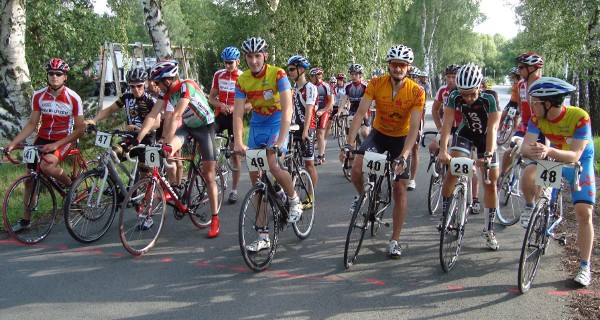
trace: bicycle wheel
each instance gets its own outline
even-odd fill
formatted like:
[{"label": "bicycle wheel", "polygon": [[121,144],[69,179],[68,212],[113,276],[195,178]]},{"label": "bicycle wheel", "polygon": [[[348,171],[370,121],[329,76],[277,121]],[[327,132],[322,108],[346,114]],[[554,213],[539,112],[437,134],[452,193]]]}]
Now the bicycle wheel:
[{"label": "bicycle wheel", "polygon": [[279,227],[279,220],[278,222],[279,211],[274,199],[270,195],[265,193],[265,188],[263,184],[253,186],[246,195],[240,211],[239,222],[239,242],[242,255],[245,262],[250,269],[258,272],[267,269],[270,265],[274,257],[277,246]]},{"label": "bicycle wheel", "polygon": [[340,148],[340,149],[344,147],[346,143],[347,139],[348,128],[346,128],[345,123],[346,123],[345,119],[347,118],[340,118],[339,121],[340,122],[339,127],[340,129],[339,134],[337,138],[338,145]]},{"label": "bicycle wheel", "polygon": [[525,202],[520,189],[520,180],[519,173],[516,173],[513,167],[508,173],[504,175],[500,181],[498,190],[499,208],[497,212],[498,222],[503,225],[508,226],[514,225],[516,223],[520,220],[520,216],[525,206]]},{"label": "bicycle wheel", "polygon": [[105,171],[95,170],[91,170],[81,175],[72,185],[67,195],[63,208],[65,223],[68,231],[73,238],[78,241],[84,243],[90,243],[99,239],[108,231],[115,217],[117,208],[117,188],[114,182],[111,178],[107,178],[103,189],[100,190]]},{"label": "bicycle wheel", "polygon": [[349,181],[351,181],[350,173],[351,171],[351,165],[350,167],[351,160],[347,157],[344,161],[342,168],[345,178]]},{"label": "bicycle wheel", "polygon": [[294,177],[294,185],[296,192],[300,198],[303,208],[303,212],[299,221],[293,223],[293,229],[298,238],[303,239],[307,238],[312,230],[314,219],[315,198],[313,182],[308,172],[304,169],[299,169],[297,174]]},{"label": "bicycle wheel", "polygon": [[540,199],[533,212],[523,241],[519,262],[518,279],[518,286],[521,293],[527,292],[533,282],[541,256],[545,249],[545,238],[546,227],[544,215],[547,210],[547,203],[545,199]]},{"label": "bicycle wheel", "polygon": [[460,252],[462,239],[464,234],[464,225],[461,224],[460,216],[466,214],[466,207],[465,190],[462,185],[457,185],[454,190],[451,198],[448,204],[448,209],[443,221],[440,232],[440,261],[441,267],[444,272],[449,272],[456,264]]},{"label": "bicycle wheel", "polygon": [[509,121],[502,124],[500,124],[500,129],[498,130],[497,139],[497,143],[499,146],[503,145],[511,138],[513,131],[513,122],[514,121],[510,120]]},{"label": "bicycle wheel", "polygon": [[[25,244],[34,244],[39,242],[45,238],[50,232],[57,221],[57,202],[55,194],[50,184],[44,179],[36,174],[30,174],[18,178],[9,188],[4,199],[3,208],[3,216],[4,226],[7,232],[16,240]],[[30,225],[27,227],[15,232],[12,227],[22,218],[24,212],[29,212],[30,216]],[[26,185],[30,191],[26,198]]]},{"label": "bicycle wheel", "polygon": [[371,220],[371,237],[375,237],[377,234],[383,220],[383,216],[386,209],[390,206],[391,202],[391,187],[387,178],[385,177],[379,177],[380,182],[378,191],[374,193],[376,196],[374,201],[370,201],[373,203],[373,207],[371,211],[373,213],[373,217]]},{"label": "bicycle wheel", "polygon": [[368,212],[370,197],[370,191],[362,191],[355,209],[352,216],[348,230],[344,250],[344,265],[346,269],[350,268],[354,263],[359,252],[364,236],[366,230],[367,230],[369,222],[369,212]]},{"label": "bicycle wheel", "polygon": [[[202,229],[209,227],[212,219],[212,212],[209,201],[207,187],[205,181],[199,172],[197,171],[190,174],[192,176],[188,179],[189,183],[186,194],[186,205],[190,210],[190,217],[194,225]],[[216,168],[215,179],[217,186],[217,202],[218,206],[216,211],[219,212],[221,205],[222,205],[225,193],[225,183],[223,177],[219,168]]]},{"label": "bicycle wheel", "polygon": [[165,217],[166,210],[166,206],[164,193],[158,181],[153,177],[141,178],[129,191],[124,202],[129,205],[121,207],[119,222],[119,229],[121,241],[126,250],[134,255],[140,255],[149,251],[155,244],[161,232]]},{"label": "bicycle wheel", "polygon": [[442,165],[439,165],[438,160],[432,165],[436,167],[431,169],[435,169],[438,173],[438,177],[434,177],[433,173],[430,177],[430,180],[428,192],[428,210],[430,215],[434,215],[439,208],[442,201],[442,197],[441,193],[442,187],[445,177],[446,171],[446,167]]}]

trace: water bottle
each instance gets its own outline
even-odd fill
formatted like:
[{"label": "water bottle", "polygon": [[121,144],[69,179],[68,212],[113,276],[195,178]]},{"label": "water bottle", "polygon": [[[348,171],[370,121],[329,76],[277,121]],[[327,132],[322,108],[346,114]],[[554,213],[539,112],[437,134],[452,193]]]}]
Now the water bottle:
[{"label": "water bottle", "polygon": [[287,197],[286,196],[285,192],[279,184],[275,183],[274,186],[275,191],[277,196],[282,202],[283,203],[285,203]]}]

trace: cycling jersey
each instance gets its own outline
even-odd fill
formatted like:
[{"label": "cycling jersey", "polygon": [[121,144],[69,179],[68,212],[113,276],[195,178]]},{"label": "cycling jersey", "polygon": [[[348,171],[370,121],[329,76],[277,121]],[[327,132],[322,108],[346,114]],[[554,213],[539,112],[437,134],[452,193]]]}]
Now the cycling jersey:
[{"label": "cycling jersey", "polygon": [[119,108],[125,107],[125,110],[127,118],[127,125],[135,125],[141,128],[145,118],[150,112],[153,108],[156,101],[154,97],[150,94],[145,91],[141,97],[137,98],[131,93],[129,92],[122,95],[115,103]]},{"label": "cycling jersey", "polygon": [[340,102],[343,95],[345,95],[345,86],[340,87],[336,86],[333,89],[333,93],[335,97],[334,103],[334,107],[339,107]]},{"label": "cycling jersey", "polygon": [[83,115],[83,105],[80,96],[71,89],[65,86],[58,96],[54,96],[50,91],[50,87],[46,87],[34,92],[31,103],[33,111],[40,111],[41,115],[41,124],[37,133],[37,137],[47,140],[54,141],[60,140],[68,136],[73,131],[74,117]]},{"label": "cycling jersey", "polygon": [[[518,131],[525,132],[527,131],[527,126],[529,122],[532,115],[532,111],[531,107],[529,103],[528,88],[528,84],[526,80],[523,79],[518,82],[517,88],[518,86],[519,102],[521,109],[521,122],[518,127]],[[539,75],[536,79],[540,79]]]},{"label": "cycling jersey", "polygon": [[182,115],[183,122],[190,128],[196,128],[204,126],[214,122],[214,114],[209,105],[208,101],[196,83],[189,79],[181,81],[172,87],[170,92],[164,95],[165,104],[166,111],[172,111],[176,107],[179,100],[183,98],[191,100]]},{"label": "cycling jersey", "polygon": [[496,99],[493,94],[485,91],[480,92],[479,96],[470,106],[466,103],[458,90],[451,93],[448,99],[448,107],[455,110],[455,114],[462,113],[463,117],[456,133],[460,135],[464,131],[469,131],[478,135],[485,135],[487,132],[487,124],[490,113],[499,112]]},{"label": "cycling jersey", "polygon": [[[242,73],[242,71],[238,69],[228,73],[227,69],[221,69],[214,74],[211,88],[218,90],[218,101],[219,101],[228,105],[234,105],[235,91],[235,85],[239,77]],[[216,106],[215,111],[215,116],[219,115],[221,111],[221,107]]]},{"label": "cycling jersey", "polygon": [[325,82],[320,79],[319,78],[318,84],[315,85],[317,89],[318,95],[318,101],[317,110],[320,110],[325,108],[330,101],[331,96],[333,92],[329,83]]},{"label": "cycling jersey", "polygon": [[292,87],[284,70],[277,67],[266,64],[263,70],[257,75],[253,75],[250,70],[247,70],[240,75],[236,84],[235,91],[235,98],[244,99],[252,105],[252,117],[250,121],[250,126],[279,126],[281,115],[280,92],[287,90],[291,90]]},{"label": "cycling jersey", "polygon": [[[552,142],[553,147],[560,150],[570,150],[572,139],[585,140],[588,142],[579,160],[582,166],[579,184],[582,190],[576,191],[573,187],[571,190],[573,203],[583,202],[584,203],[594,204],[596,200],[595,174],[594,171],[594,155],[595,153],[592,134],[590,117],[586,111],[580,108],[574,107],[564,107],[559,117],[551,121],[533,116],[528,124],[527,131],[536,135],[543,134]],[[574,172],[573,168],[563,168],[563,175],[573,186]]]},{"label": "cycling jersey", "polygon": [[359,106],[360,101],[364,94],[367,87],[367,82],[363,80],[356,83],[350,81],[345,85],[344,90],[350,104],[350,113],[355,114]]},{"label": "cycling jersey", "polygon": [[[455,88],[451,89],[446,85],[442,85],[439,89],[436,95],[436,100],[441,103],[442,107],[443,108],[447,106],[448,97],[449,97],[451,92],[452,92],[458,89]],[[462,115],[461,113],[457,113],[456,112],[455,117],[453,124],[453,128],[457,128],[462,120]]]},{"label": "cycling jersey", "polygon": [[393,137],[398,137],[405,136],[409,133],[411,115],[412,111],[423,111],[425,103],[425,92],[420,86],[411,79],[407,79],[401,89],[393,96],[391,80],[391,75],[387,74],[380,77],[372,78],[369,82],[364,94],[364,97],[375,101],[376,107],[375,119],[373,123],[373,128],[385,135]]},{"label": "cycling jersey", "polygon": [[[307,105],[315,105],[317,98],[317,89],[315,85],[307,81],[302,88],[294,87],[294,94],[293,99],[294,109],[292,122],[299,125],[302,129],[305,124],[306,110]],[[317,108],[313,107],[311,120],[309,124],[309,128],[316,128],[316,109]]]}]

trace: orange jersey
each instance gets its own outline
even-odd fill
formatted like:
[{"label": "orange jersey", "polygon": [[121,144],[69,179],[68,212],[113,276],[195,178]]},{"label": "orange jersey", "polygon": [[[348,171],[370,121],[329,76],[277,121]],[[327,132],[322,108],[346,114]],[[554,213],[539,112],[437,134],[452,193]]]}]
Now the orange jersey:
[{"label": "orange jersey", "polygon": [[410,128],[411,112],[417,110],[423,112],[425,103],[425,91],[417,83],[410,79],[407,79],[401,89],[393,96],[391,80],[390,74],[379,77],[372,78],[369,82],[363,97],[369,99],[374,100],[376,105],[376,113],[373,127],[378,131],[388,136],[395,137],[407,136]]}]

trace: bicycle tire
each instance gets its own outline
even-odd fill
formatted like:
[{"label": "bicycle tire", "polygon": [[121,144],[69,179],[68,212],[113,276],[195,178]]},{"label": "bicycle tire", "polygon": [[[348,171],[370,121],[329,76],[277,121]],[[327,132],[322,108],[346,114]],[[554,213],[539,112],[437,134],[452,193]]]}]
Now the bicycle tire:
[{"label": "bicycle tire", "polygon": [[519,262],[518,277],[518,286],[521,293],[527,292],[530,288],[534,280],[541,257],[544,252],[546,243],[546,225],[544,216],[541,214],[546,212],[547,208],[547,204],[546,200],[542,198],[535,207],[530,218],[529,224],[522,244]]},{"label": "bicycle tire", "polygon": [[[129,191],[124,202],[132,206],[122,206],[119,219],[119,232],[121,241],[125,249],[133,255],[141,255],[148,252],[156,243],[162,229],[164,223],[166,212],[166,205],[164,193],[158,181],[153,177],[145,177],[136,183]],[[153,220],[151,226],[147,229],[142,228],[143,223],[148,222],[148,217]],[[138,194],[144,196],[137,196]]]},{"label": "bicycle tire", "polygon": [[337,138],[338,145],[340,148],[341,149],[346,145],[348,130],[349,129],[345,127],[345,123],[344,119],[346,119],[347,118],[341,119],[340,117],[339,121],[341,122],[340,127],[340,132]]},{"label": "bicycle tire", "polygon": [[[434,215],[439,208],[442,201],[442,197],[441,193],[442,187],[445,177],[446,171],[445,166],[439,166],[441,167],[438,173],[438,176],[436,177],[431,173],[428,191],[428,211],[430,215]],[[438,160],[432,165],[437,167]]]},{"label": "bicycle tire", "polygon": [[525,202],[520,189],[519,181],[520,177],[516,175],[513,166],[508,173],[504,175],[500,181],[498,190],[499,208],[497,214],[498,222],[505,226],[510,226],[515,224],[520,220],[520,216],[525,206]]},{"label": "bicycle tire", "polygon": [[107,176],[105,188],[100,193],[100,186],[104,177],[104,171],[96,170],[91,170],[81,175],[78,179],[74,181],[68,192],[63,208],[64,218],[66,227],[70,235],[76,240],[83,243],[91,243],[99,239],[106,234],[113,222],[117,211],[117,195],[118,189],[113,179]]},{"label": "bicycle tire", "polygon": [[447,273],[455,266],[460,253],[462,240],[464,235],[464,225],[461,224],[458,211],[463,210],[466,215],[466,193],[463,185],[457,185],[454,190],[448,204],[448,209],[446,214],[443,219],[440,232],[440,264],[443,271]]},{"label": "bicycle tire", "polygon": [[[3,219],[5,228],[12,238],[23,244],[34,244],[39,242],[48,236],[57,220],[57,203],[56,196],[50,184],[43,178],[36,174],[29,174],[20,177],[12,183],[5,195],[3,206]],[[31,213],[31,220],[29,228],[16,232],[12,231],[12,226],[16,224],[22,217],[22,213],[26,210],[24,197],[26,183],[31,183],[32,190],[36,190],[30,198],[29,204],[34,203],[33,208],[29,209]]]},{"label": "bicycle tire", "polygon": [[[190,210],[189,215],[193,224],[200,229],[204,229],[210,225],[212,218],[212,212],[208,195],[207,187],[204,179],[198,171],[191,172],[188,181],[188,185],[186,193],[186,205]],[[224,199],[225,191],[224,179],[219,168],[217,166],[215,173],[215,181],[217,185],[217,212],[219,212]]]},{"label": "bicycle tire", "polygon": [[348,230],[344,248],[344,265],[346,269],[350,268],[354,263],[359,252],[364,238],[364,235],[368,227],[369,221],[368,214],[370,191],[365,192],[363,189],[360,196],[356,207],[353,213]]},{"label": "bicycle tire", "polygon": [[379,181],[378,186],[378,190],[374,191],[375,198],[373,202],[373,207],[371,211],[374,214],[373,219],[371,219],[371,237],[375,237],[377,234],[381,225],[385,211],[391,204],[391,194],[392,190],[387,177],[383,176],[378,178]]},{"label": "bicycle tire", "polygon": [[[279,227],[279,210],[272,196],[267,193],[264,185],[258,184],[251,188],[246,195],[241,207],[239,219],[239,243],[242,256],[245,262],[251,270],[258,272],[266,270],[273,261],[277,246]],[[263,213],[267,223],[259,223],[264,227],[266,226],[268,230],[269,247],[265,250],[252,251],[248,248],[252,242],[259,239],[259,229],[257,221],[261,213]]]},{"label": "bicycle tire", "polygon": [[296,192],[300,199],[303,206],[303,212],[299,221],[292,224],[293,230],[297,237],[303,240],[309,236],[312,230],[314,222],[315,202],[314,186],[311,178],[309,174],[306,170],[301,168],[293,179]]},{"label": "bicycle tire", "polygon": [[499,125],[501,126],[499,130],[498,131],[497,140],[497,144],[500,146],[504,145],[512,136],[513,132],[513,123],[512,118],[506,125],[504,124]]},{"label": "bicycle tire", "polygon": [[344,159],[344,163],[342,166],[343,173],[346,179],[350,182],[351,182],[350,172],[351,172],[350,160],[348,157]]}]

